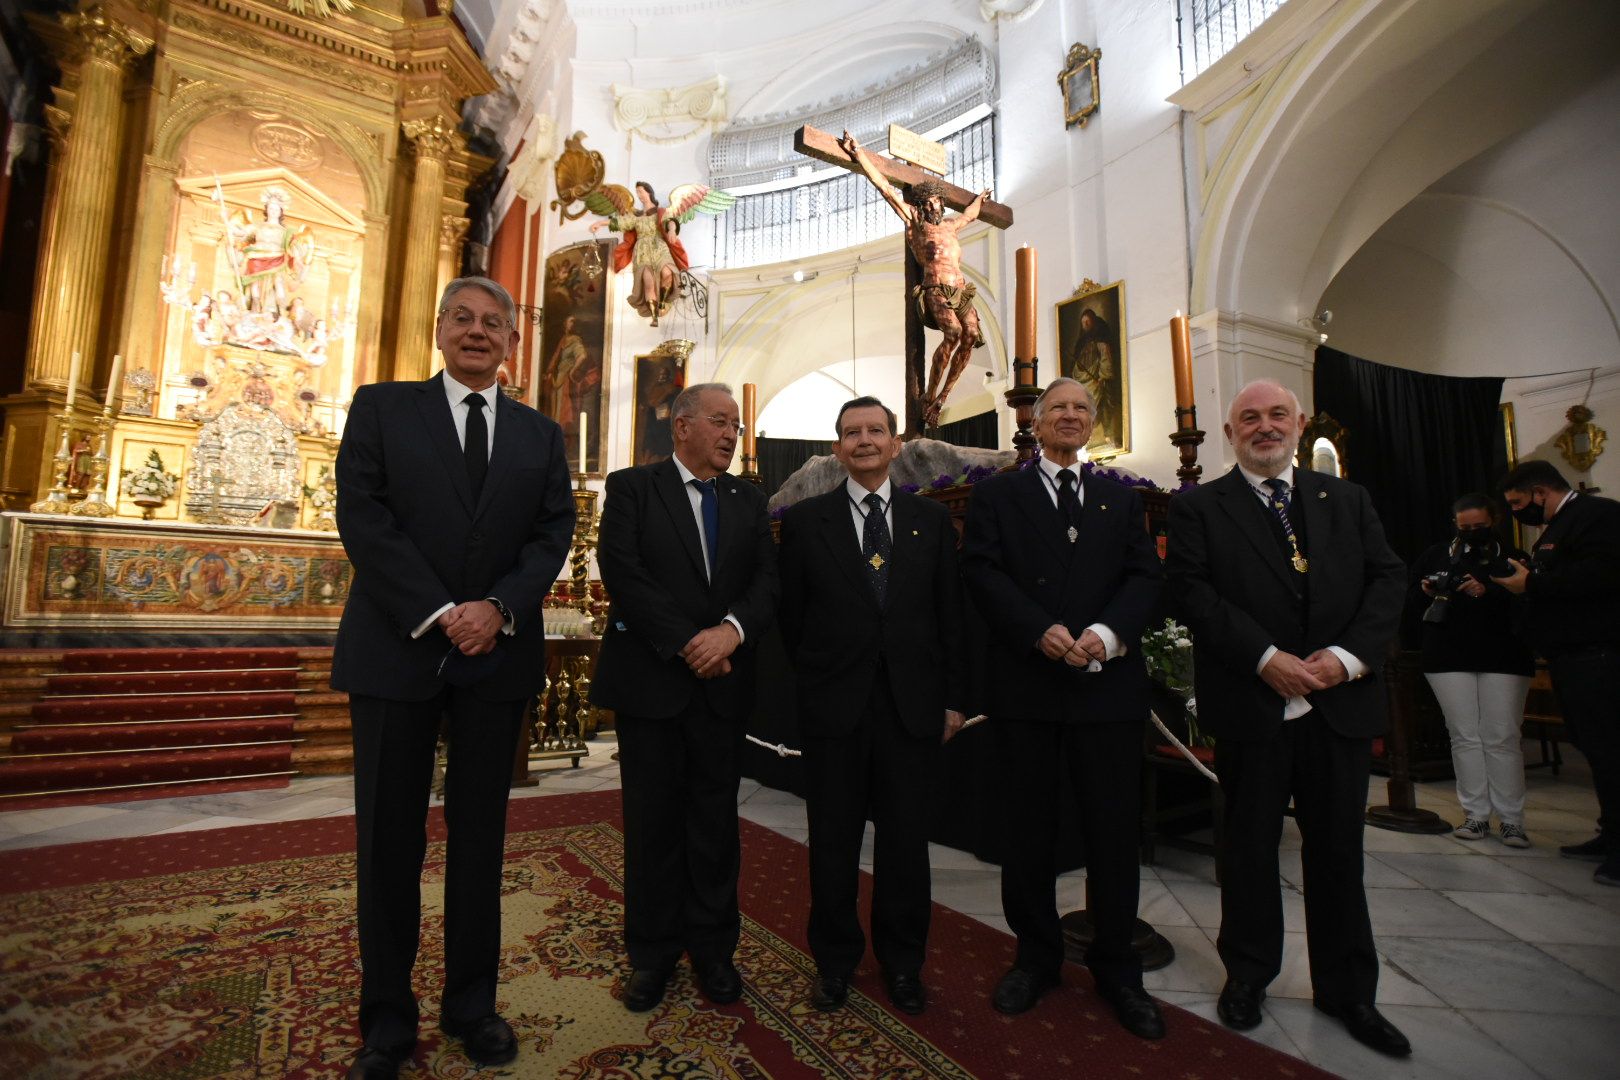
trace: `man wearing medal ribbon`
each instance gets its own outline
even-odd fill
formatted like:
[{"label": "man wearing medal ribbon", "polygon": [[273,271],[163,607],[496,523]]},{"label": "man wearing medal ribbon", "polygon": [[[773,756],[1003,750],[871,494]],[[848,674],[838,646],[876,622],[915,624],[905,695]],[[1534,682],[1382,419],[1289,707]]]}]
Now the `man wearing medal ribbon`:
[{"label": "man wearing medal ribbon", "polygon": [[1411,1052],[1407,1039],[1374,1008],[1378,969],[1362,878],[1362,838],[1373,738],[1386,730],[1384,694],[1376,676],[1397,626],[1405,585],[1404,566],[1389,547],[1365,489],[1330,475],[1294,468],[1293,460],[1307,420],[1294,393],[1275,381],[1261,380],[1246,385],[1233,400],[1224,430],[1238,461],[1230,473],[1171,499],[1167,568],[1172,596],[1194,639],[1195,683],[1200,726],[1216,738],[1215,761],[1226,803],[1221,859],[1222,924],[1217,946],[1228,976],[1217,1009],[1226,1025],[1243,1031],[1259,1025],[1266,987],[1280,972],[1284,940],[1278,852],[1284,813],[1292,799],[1303,845],[1307,939],[1315,1007],[1343,1022],[1353,1037],[1378,1051],[1397,1056]]},{"label": "man wearing medal ribbon", "polygon": [[974,487],[962,539],[964,576],[974,603],[990,628],[989,670],[995,673],[987,709],[996,737],[995,774],[1003,789],[1002,903],[1018,945],[1015,960],[992,994],[992,1005],[1005,1014],[1023,1013],[1059,984],[1064,952],[1055,891],[1061,772],[1067,771],[1082,823],[1089,901],[1096,936],[1085,957],[1099,993],[1128,1031],[1144,1039],[1162,1038],[1165,1025],[1156,1003],[1143,990],[1140,959],[1131,944],[1137,907],[1142,727],[1149,713],[1147,674],[1137,644],[1161,593],[1161,567],[1146,529],[1142,500],[1134,490],[1080,468],[1079,454],[1093,432],[1094,406],[1088,389],[1075,379],[1058,378],[1047,387],[1033,409],[1042,455],[1031,467],[986,479]]}]

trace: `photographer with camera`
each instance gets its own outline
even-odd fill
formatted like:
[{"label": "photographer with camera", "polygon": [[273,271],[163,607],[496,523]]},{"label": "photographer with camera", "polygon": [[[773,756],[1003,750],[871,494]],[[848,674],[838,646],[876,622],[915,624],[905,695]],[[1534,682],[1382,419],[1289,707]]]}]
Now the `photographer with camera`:
[{"label": "photographer with camera", "polygon": [[1527,644],[1514,632],[1514,597],[1490,577],[1512,573],[1509,557],[1526,560],[1526,553],[1504,546],[1495,531],[1497,516],[1490,497],[1477,493],[1462,495],[1453,505],[1456,536],[1430,547],[1413,563],[1413,587],[1429,598],[1422,619],[1421,667],[1442,709],[1450,736],[1458,799],[1466,818],[1452,833],[1463,840],[1479,840],[1489,834],[1492,810],[1499,818],[1501,843],[1518,849],[1531,846],[1523,827],[1525,785],[1520,726],[1535,661]]},{"label": "photographer with camera", "polygon": [[1516,519],[1526,526],[1544,526],[1528,561],[1513,560],[1512,572],[1492,579],[1525,601],[1525,622],[1530,642],[1546,661],[1568,734],[1590,764],[1599,810],[1599,835],[1588,842],[1561,847],[1562,856],[1600,862],[1593,881],[1620,887],[1620,503],[1586,492],[1574,492],[1555,467],[1543,460],[1530,460],[1511,470],[1503,482],[1503,494]]}]

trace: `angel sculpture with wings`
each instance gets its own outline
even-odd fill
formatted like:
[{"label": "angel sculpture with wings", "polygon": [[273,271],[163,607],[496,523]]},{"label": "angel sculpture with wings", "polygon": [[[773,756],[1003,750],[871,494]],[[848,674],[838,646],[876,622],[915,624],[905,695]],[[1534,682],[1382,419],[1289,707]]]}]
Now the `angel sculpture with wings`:
[{"label": "angel sculpture with wings", "polygon": [[584,197],[589,209],[608,218],[590,225],[592,234],[605,227],[625,234],[613,254],[613,272],[633,267],[632,307],[657,327],[660,316],[668,313],[675,297],[679,273],[689,268],[688,256],[678,236],[680,225],[691,220],[699,211],[717,215],[735,203],[736,197],[700,184],[686,184],[673,189],[669,207],[660,206],[651,185],[638,180],[633,198],[630,191],[619,185],[604,185]]}]

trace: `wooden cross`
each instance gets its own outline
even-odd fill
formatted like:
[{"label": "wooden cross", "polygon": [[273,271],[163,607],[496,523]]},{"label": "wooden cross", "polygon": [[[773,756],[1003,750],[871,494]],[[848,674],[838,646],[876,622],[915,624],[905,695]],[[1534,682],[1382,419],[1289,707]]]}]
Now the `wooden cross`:
[{"label": "wooden cross", "polygon": [[[913,300],[913,290],[922,282],[921,269],[908,243],[902,242],[905,253],[905,344],[906,390],[904,439],[912,439],[924,434],[924,398],[927,370],[923,323]],[[947,208],[961,212],[977,197],[977,193],[953,185],[923,169],[867,150],[865,155],[883,177],[901,190],[924,181],[931,181],[944,189],[942,200]],[[798,153],[858,174],[859,167],[839,144],[836,136],[807,125],[795,132],[795,148]],[[988,199],[980,206],[979,219],[997,228],[1006,229],[1013,224],[1013,212],[1010,207]]]}]

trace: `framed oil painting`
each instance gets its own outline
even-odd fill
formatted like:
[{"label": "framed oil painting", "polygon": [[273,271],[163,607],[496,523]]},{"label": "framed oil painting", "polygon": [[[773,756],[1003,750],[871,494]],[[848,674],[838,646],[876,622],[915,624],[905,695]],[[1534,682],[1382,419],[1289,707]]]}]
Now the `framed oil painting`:
[{"label": "framed oil painting", "polygon": [[1101,286],[1087,278],[1072,297],[1056,304],[1057,337],[1060,347],[1060,374],[1081,381],[1090,391],[1095,405],[1095,426],[1087,449],[1093,458],[1116,456],[1130,451],[1129,393],[1123,280]]},{"label": "framed oil painting", "polygon": [[[570,471],[603,476],[608,450],[607,432],[610,313],[605,267],[614,242],[589,240],[563,247],[546,258],[544,280],[545,314],[541,337],[538,409],[561,424]],[[578,461],[581,415],[585,417],[587,440],[586,461]]]},{"label": "framed oil painting", "polygon": [[662,343],[651,353],[636,357],[633,386],[634,404],[632,431],[632,465],[652,464],[673,455],[671,412],[675,397],[685,386],[687,360],[694,345],[691,341],[677,339]]}]

